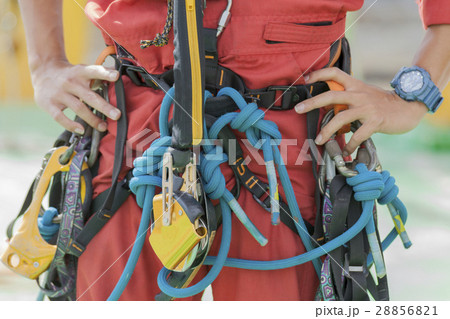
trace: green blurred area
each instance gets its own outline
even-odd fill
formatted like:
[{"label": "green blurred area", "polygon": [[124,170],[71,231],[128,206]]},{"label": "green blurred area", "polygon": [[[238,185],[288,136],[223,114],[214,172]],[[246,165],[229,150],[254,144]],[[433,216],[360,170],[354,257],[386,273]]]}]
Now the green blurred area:
[{"label": "green blurred area", "polygon": [[33,158],[35,152],[42,153],[42,147],[50,147],[53,142],[59,134],[64,130],[46,113],[32,104],[14,103],[5,104],[1,102],[0,107],[0,155],[9,157],[13,156],[18,158],[29,157]]}]

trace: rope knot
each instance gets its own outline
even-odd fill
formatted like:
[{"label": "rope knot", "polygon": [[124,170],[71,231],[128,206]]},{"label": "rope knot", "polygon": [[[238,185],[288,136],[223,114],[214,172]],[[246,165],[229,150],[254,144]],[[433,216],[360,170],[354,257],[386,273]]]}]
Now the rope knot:
[{"label": "rope knot", "polygon": [[383,179],[384,185],[384,189],[381,194],[379,199],[378,200],[379,203],[383,205],[390,203],[398,196],[399,190],[398,186],[395,183],[395,178],[394,178],[390,175],[389,171],[383,171],[381,174]]},{"label": "rope knot", "polygon": [[230,121],[230,125],[232,128],[246,133],[248,139],[252,146],[258,149],[261,149],[261,140],[273,139],[272,145],[279,145],[282,137],[277,126],[274,122],[264,119],[265,112],[258,108],[258,106],[254,103],[247,103],[240,93],[234,89],[227,87],[222,89],[218,92],[217,96],[230,96],[240,109],[240,113],[230,113],[234,115]]},{"label": "rope knot", "polygon": [[136,196],[137,203],[141,207],[143,206],[148,187],[149,186],[161,186],[162,182],[161,177],[162,174],[163,156],[167,149],[171,144],[171,137],[165,136],[154,141],[150,147],[144,152],[142,156],[135,159],[133,163],[134,165],[133,173],[134,177],[130,181],[130,189]]},{"label": "rope knot", "polygon": [[217,199],[221,198],[224,194],[226,190],[226,184],[224,175],[221,173],[220,164],[227,162],[228,158],[226,154],[223,151],[221,145],[213,147],[203,155],[201,156],[200,163],[200,172],[201,172],[204,190],[208,195],[209,198],[213,199]]},{"label": "rope knot", "polygon": [[53,223],[53,218],[57,216],[59,214],[58,213],[57,209],[53,207],[49,207],[44,213],[43,216],[39,216],[37,222],[39,231],[41,235],[47,242],[51,240],[54,235],[58,232],[60,225],[60,224]]},{"label": "rope knot", "polygon": [[365,164],[360,163],[356,165],[356,169],[359,174],[353,177],[347,179],[347,183],[352,186],[355,193],[354,198],[358,201],[362,201],[375,200],[379,198],[384,188],[384,184],[383,179],[381,174],[377,172],[368,170]]}]

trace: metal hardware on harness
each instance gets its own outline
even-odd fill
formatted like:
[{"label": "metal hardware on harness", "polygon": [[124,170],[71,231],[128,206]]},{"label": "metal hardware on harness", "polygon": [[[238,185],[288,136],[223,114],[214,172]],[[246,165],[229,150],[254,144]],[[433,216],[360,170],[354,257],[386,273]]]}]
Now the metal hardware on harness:
[{"label": "metal hardware on harness", "polygon": [[280,106],[276,106],[275,104],[277,101],[277,97],[275,96],[274,102],[272,106],[269,108],[272,110],[287,110],[290,108],[291,102],[292,102],[296,103],[300,101],[300,97],[297,93],[297,87],[293,86],[271,86],[267,88],[267,91],[283,91],[282,96],[279,97],[281,100]]},{"label": "metal hardware on harness", "polygon": [[[174,182],[173,167],[170,161],[172,157],[170,153],[165,153],[169,155],[163,157],[163,162],[168,164],[163,168],[163,190],[166,189],[166,194],[156,195],[153,200],[153,206],[154,222],[149,240],[154,250],[158,257],[167,269],[180,272],[184,271],[189,268],[197,257],[197,253],[203,249],[205,244],[201,242],[207,235],[207,229],[204,222],[201,217],[205,214],[202,205],[198,202],[197,175],[194,155],[190,162],[185,168],[183,175],[183,184]],[[170,218],[170,224],[166,223]]]},{"label": "metal hardware on harness", "polygon": [[204,222],[200,220],[200,215],[203,214],[203,209],[199,203],[189,194],[184,192],[176,191],[172,209],[171,224],[167,226],[164,223],[164,216],[161,221],[162,204],[164,198],[162,194],[156,195],[153,200],[154,224],[149,239],[151,246],[162,263],[166,268],[175,271],[183,271],[191,265],[196,256],[198,250],[197,246],[203,238],[207,236],[207,231]]},{"label": "metal hardware on harness", "polygon": [[[98,157],[99,147],[100,141],[102,137],[103,133],[99,131],[95,128],[92,128],[91,146],[87,162],[89,167],[93,167]],[[102,83],[97,87],[91,88],[96,92],[109,104],[108,86]],[[98,116],[103,120],[105,119],[105,116],[101,113],[94,110],[94,114]]]},{"label": "metal hardware on harness", "polygon": [[68,147],[66,151],[63,153],[59,159],[59,162],[64,165],[67,164],[74,153],[75,151],[75,149],[80,139],[80,135],[76,134],[73,134],[70,141],[70,147]]},{"label": "metal hardware on harness", "polygon": [[219,37],[229,22],[231,17],[231,13],[230,12],[232,5],[232,0],[228,0],[227,5],[227,6],[223,12],[219,21],[217,30],[216,37]]},{"label": "metal hardware on harness", "polygon": [[185,174],[184,172],[183,176],[185,183],[186,191],[194,196],[194,198],[198,200],[197,176],[196,158],[194,153],[192,159],[190,163],[186,165],[185,170]]},{"label": "metal hardware on harness", "polygon": [[367,274],[368,270],[366,266],[364,265],[359,266],[351,265],[350,266],[350,261],[349,254],[347,253],[345,253],[344,258],[344,265],[343,272],[345,277],[352,279],[351,273],[355,272],[359,272],[365,274],[363,275]]},{"label": "metal hardware on harness", "polygon": [[[371,138],[367,139],[358,149],[356,159],[350,163],[346,163],[344,159],[342,150],[335,138],[334,134],[325,144],[325,153],[324,157],[325,165],[322,165],[319,172],[319,188],[323,195],[325,186],[325,179],[330,181],[334,175],[329,174],[334,171],[334,166],[339,173],[346,177],[352,177],[358,175],[358,173],[354,168],[357,163],[363,163],[367,165],[368,170],[381,172],[382,168],[378,158],[376,148]],[[335,114],[334,110],[330,110],[325,116],[321,125],[322,128],[331,121]],[[351,131],[355,132],[361,125],[360,121],[351,122]]]},{"label": "metal hardware on harness", "polygon": [[[355,163],[366,163],[368,170],[377,171],[381,171],[381,167],[377,155],[375,146],[371,138],[367,139],[358,150],[356,162],[348,166],[344,159],[342,151],[338,143],[335,139],[335,134],[325,144],[325,149],[335,163],[338,170],[343,176],[350,177],[355,176],[359,173],[351,167],[357,164]],[[325,117],[322,123],[322,127],[329,122],[334,115],[334,111],[329,111]],[[361,125],[359,121],[352,122],[351,129],[354,133]]]},{"label": "metal hardware on harness", "polygon": [[170,226],[172,218],[171,214],[173,207],[173,158],[170,153],[166,152],[163,156],[163,162],[162,185],[162,220],[163,226]]},{"label": "metal hardware on harness", "polygon": [[[40,171],[36,177],[36,186],[34,189],[32,201],[23,216],[23,219],[18,230],[9,241],[7,248],[1,257],[2,262],[13,271],[21,275],[34,280],[48,268],[56,252],[56,245],[52,245],[46,242],[40,234],[37,223],[37,219],[41,210],[42,202],[54,175],[59,172],[68,172],[71,164],[71,159],[76,153],[66,146],[63,146],[49,151],[45,156]],[[68,154],[71,151],[72,157],[68,159],[67,163],[62,163],[60,159],[64,154]],[[85,162],[83,169],[88,169]]]}]

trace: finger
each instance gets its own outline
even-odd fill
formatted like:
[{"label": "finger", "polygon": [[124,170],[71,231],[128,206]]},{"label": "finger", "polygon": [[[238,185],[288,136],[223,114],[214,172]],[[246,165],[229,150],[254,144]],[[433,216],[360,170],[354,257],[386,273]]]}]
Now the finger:
[{"label": "finger", "polygon": [[62,109],[58,107],[55,105],[49,105],[47,109],[48,112],[54,120],[67,130],[78,134],[84,134],[84,129],[82,125],[70,119],[63,113]]},{"label": "finger", "polygon": [[111,119],[116,120],[120,118],[121,113],[117,108],[113,106],[103,99],[100,95],[89,89],[79,85],[72,85],[69,90],[73,95],[79,98],[90,106]]},{"label": "finger", "polygon": [[108,81],[113,81],[111,82],[117,81],[119,75],[118,71],[114,70],[108,69],[100,65],[91,65],[87,66],[83,66],[80,70],[81,74],[80,75],[88,79],[96,79]]},{"label": "finger", "polygon": [[358,146],[371,137],[373,133],[375,133],[376,129],[376,125],[372,124],[370,123],[372,122],[365,122],[359,129],[354,132],[351,138],[345,147],[344,146],[343,155],[344,157],[354,152]]},{"label": "finger", "polygon": [[92,112],[81,100],[77,98],[72,95],[66,94],[61,98],[61,102],[67,107],[71,109],[82,119],[89,125],[94,128],[102,132],[106,131],[107,127],[106,122],[101,119],[94,114]]},{"label": "finger", "polygon": [[296,112],[302,114],[318,108],[335,104],[353,105],[361,99],[361,94],[356,92],[340,91],[328,91],[318,95],[304,101],[296,105],[295,108]]},{"label": "finger", "polygon": [[320,81],[325,81],[332,80],[342,85],[346,89],[356,86],[358,86],[361,82],[338,68],[333,67],[331,68],[325,68],[318,70],[314,71],[310,73],[304,77],[306,83],[314,83]]},{"label": "finger", "polygon": [[341,128],[345,125],[353,122],[361,118],[361,110],[357,109],[351,109],[349,110],[343,111],[334,116],[332,120],[326,125],[322,128],[315,141],[319,146],[329,140],[332,136],[334,134]]}]

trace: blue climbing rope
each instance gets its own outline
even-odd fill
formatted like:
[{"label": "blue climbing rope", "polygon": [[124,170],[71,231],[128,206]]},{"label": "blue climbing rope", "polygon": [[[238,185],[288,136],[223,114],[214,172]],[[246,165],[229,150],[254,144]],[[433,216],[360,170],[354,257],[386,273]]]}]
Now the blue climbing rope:
[{"label": "blue climbing rope", "polygon": [[[320,278],[321,264],[320,257],[348,242],[365,228],[368,235],[371,251],[367,260],[368,265],[374,264],[379,277],[385,274],[381,251],[385,250],[402,231],[394,228],[382,242],[381,247],[376,239],[373,212],[375,201],[390,208],[392,214],[397,214],[405,224],[407,216],[406,208],[398,198],[398,188],[387,170],[380,173],[368,170],[364,164],[357,164],[358,175],[347,179],[347,183],[352,186],[355,193],[355,199],[362,202],[363,211],[357,222],[342,234],[321,246],[314,248],[306,228],[285,166],[278,147],[282,137],[275,123],[264,119],[264,112],[254,103],[247,103],[238,91],[231,88],[224,88],[218,92],[218,96],[228,96],[236,103],[241,111],[224,114],[208,130],[205,125],[205,140],[215,141],[220,131],[228,124],[234,129],[245,133],[251,145],[263,152],[268,177],[271,202],[271,222],[276,225],[279,221],[279,212],[277,172],[299,235],[306,250],[304,254],[280,260],[264,261],[227,258],[231,240],[231,213],[232,211],[252,235],[263,247],[268,241],[252,223],[231,193],[226,188],[225,178],[220,169],[220,165],[229,159],[219,146],[209,142],[202,145],[203,151],[200,156],[200,170],[204,190],[210,199],[218,199],[222,210],[223,219],[222,223],[223,231],[218,256],[208,256],[205,260],[204,265],[212,265],[211,269],[201,281],[189,288],[175,288],[166,283],[170,270],[163,268],[158,275],[158,285],[163,292],[176,298],[183,298],[200,293],[215,280],[224,266],[252,270],[271,270],[289,268],[311,261]],[[134,161],[133,177],[130,182],[131,191],[135,194],[138,205],[142,208],[141,221],[133,248],[124,270],[108,300],[118,300],[133,273],[150,225],[155,187],[161,187],[162,163],[163,155],[171,144],[171,138],[168,125],[168,118],[174,95],[174,88],[171,88],[164,97],[160,110],[159,123],[161,137],[153,142],[149,149],[140,157]],[[210,92],[205,92],[205,100],[211,96]],[[404,241],[405,247],[411,244]]]}]

